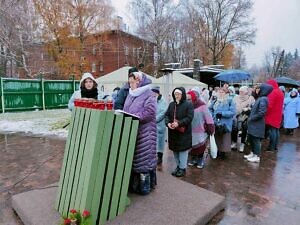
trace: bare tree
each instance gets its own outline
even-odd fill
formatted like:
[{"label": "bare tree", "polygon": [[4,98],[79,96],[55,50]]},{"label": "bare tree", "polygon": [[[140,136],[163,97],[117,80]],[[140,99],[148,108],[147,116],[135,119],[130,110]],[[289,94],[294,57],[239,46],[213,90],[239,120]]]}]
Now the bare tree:
[{"label": "bare tree", "polygon": [[233,68],[238,69],[244,69],[246,66],[246,59],[245,54],[241,46],[239,46],[235,48],[234,55],[233,64]]},{"label": "bare tree", "polygon": [[15,76],[18,72],[17,68],[23,68],[28,76],[31,76],[31,72],[26,63],[27,57],[26,44],[32,40],[32,25],[29,19],[30,15],[30,10],[29,6],[26,1],[10,0],[1,0],[0,9],[0,72],[1,76]]},{"label": "bare tree", "polygon": [[147,0],[132,0],[130,3],[131,8],[136,18],[138,28],[137,33],[143,37],[154,42],[156,45],[158,57],[158,68],[163,66],[166,59],[164,48],[166,42],[170,40],[174,34],[172,29],[174,25],[174,17],[178,9],[179,5],[174,5],[174,1],[170,0],[155,0],[151,1]]},{"label": "bare tree", "polygon": [[194,0],[194,4],[197,14],[199,22],[202,21],[205,23],[199,23],[199,30],[198,28],[199,36],[207,48],[211,57],[211,63],[216,64],[219,62],[226,47],[230,44],[238,44],[242,45],[254,43],[254,39],[256,31],[254,27],[254,21],[250,17],[253,4],[253,0],[202,0],[200,1]]}]

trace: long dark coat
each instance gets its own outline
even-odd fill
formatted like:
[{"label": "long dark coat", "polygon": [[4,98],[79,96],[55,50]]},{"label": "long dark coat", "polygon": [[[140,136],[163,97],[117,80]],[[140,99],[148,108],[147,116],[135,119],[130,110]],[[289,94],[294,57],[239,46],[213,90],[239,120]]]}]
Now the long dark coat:
[{"label": "long dark coat", "polygon": [[[173,151],[185,151],[191,149],[192,145],[192,128],[191,123],[193,119],[194,115],[194,111],[192,103],[187,101],[186,98],[186,93],[184,88],[182,87],[178,87],[180,88],[175,88],[172,93],[172,96],[174,101],[170,103],[168,108],[166,114],[165,122],[167,127],[167,123],[171,123],[174,121],[174,117],[175,105],[176,107],[176,113],[175,117],[179,122],[179,127],[185,126],[185,131],[186,132],[182,133],[176,130],[168,128],[168,137],[169,149]],[[182,98],[178,105],[176,102],[174,93],[175,89],[180,89],[182,92]]]},{"label": "long dark coat", "polygon": [[265,116],[267,111],[268,105],[268,100],[267,96],[272,92],[273,88],[271,85],[267,84],[262,84],[260,87],[259,97],[255,102],[251,110],[248,120],[248,134],[252,135],[252,136],[260,138],[264,138],[265,132]]}]

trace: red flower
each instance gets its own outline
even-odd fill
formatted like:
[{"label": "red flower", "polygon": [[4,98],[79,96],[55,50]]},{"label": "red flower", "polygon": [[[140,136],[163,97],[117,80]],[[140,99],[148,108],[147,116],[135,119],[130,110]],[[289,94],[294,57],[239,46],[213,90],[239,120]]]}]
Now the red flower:
[{"label": "red flower", "polygon": [[64,225],[70,225],[71,224],[71,220],[67,218],[68,219],[64,219]]},{"label": "red flower", "polygon": [[88,210],[84,210],[82,214],[82,217],[85,218],[89,217],[90,216],[90,212]]},{"label": "red flower", "polygon": [[71,208],[70,213],[75,214],[78,212],[74,209],[72,209]]}]

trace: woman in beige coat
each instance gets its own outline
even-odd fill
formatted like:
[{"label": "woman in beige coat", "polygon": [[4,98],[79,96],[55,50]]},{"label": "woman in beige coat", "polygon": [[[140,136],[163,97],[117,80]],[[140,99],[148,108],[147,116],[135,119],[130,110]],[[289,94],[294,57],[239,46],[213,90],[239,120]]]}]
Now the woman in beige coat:
[{"label": "woman in beige coat", "polygon": [[237,148],[237,144],[236,143],[239,137],[241,138],[241,142],[239,146],[239,151],[242,152],[244,151],[244,145],[246,140],[247,132],[247,127],[245,126],[247,122],[247,118],[250,112],[251,108],[255,101],[254,97],[250,95],[249,96],[249,91],[247,86],[241,86],[239,90],[239,95],[235,96],[233,101],[235,102],[236,110],[236,116],[234,120],[234,124],[232,134],[232,148]]}]

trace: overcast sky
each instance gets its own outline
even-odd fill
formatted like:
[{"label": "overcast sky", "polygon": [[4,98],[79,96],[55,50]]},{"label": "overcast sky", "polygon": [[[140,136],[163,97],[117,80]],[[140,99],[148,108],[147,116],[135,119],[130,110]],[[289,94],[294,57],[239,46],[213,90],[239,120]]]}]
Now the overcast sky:
[{"label": "overcast sky", "polygon": [[[300,0],[254,0],[253,16],[256,22],[257,32],[255,41],[255,45],[250,46],[245,49],[247,64],[250,67],[256,63],[259,67],[264,59],[264,54],[272,47],[276,47],[278,46],[286,50],[286,52],[290,51],[293,53],[296,47],[300,51]],[[127,14],[126,5],[129,0],[112,0],[113,5],[117,10],[119,15],[122,16],[127,24],[134,23],[130,20],[130,16]]]}]

